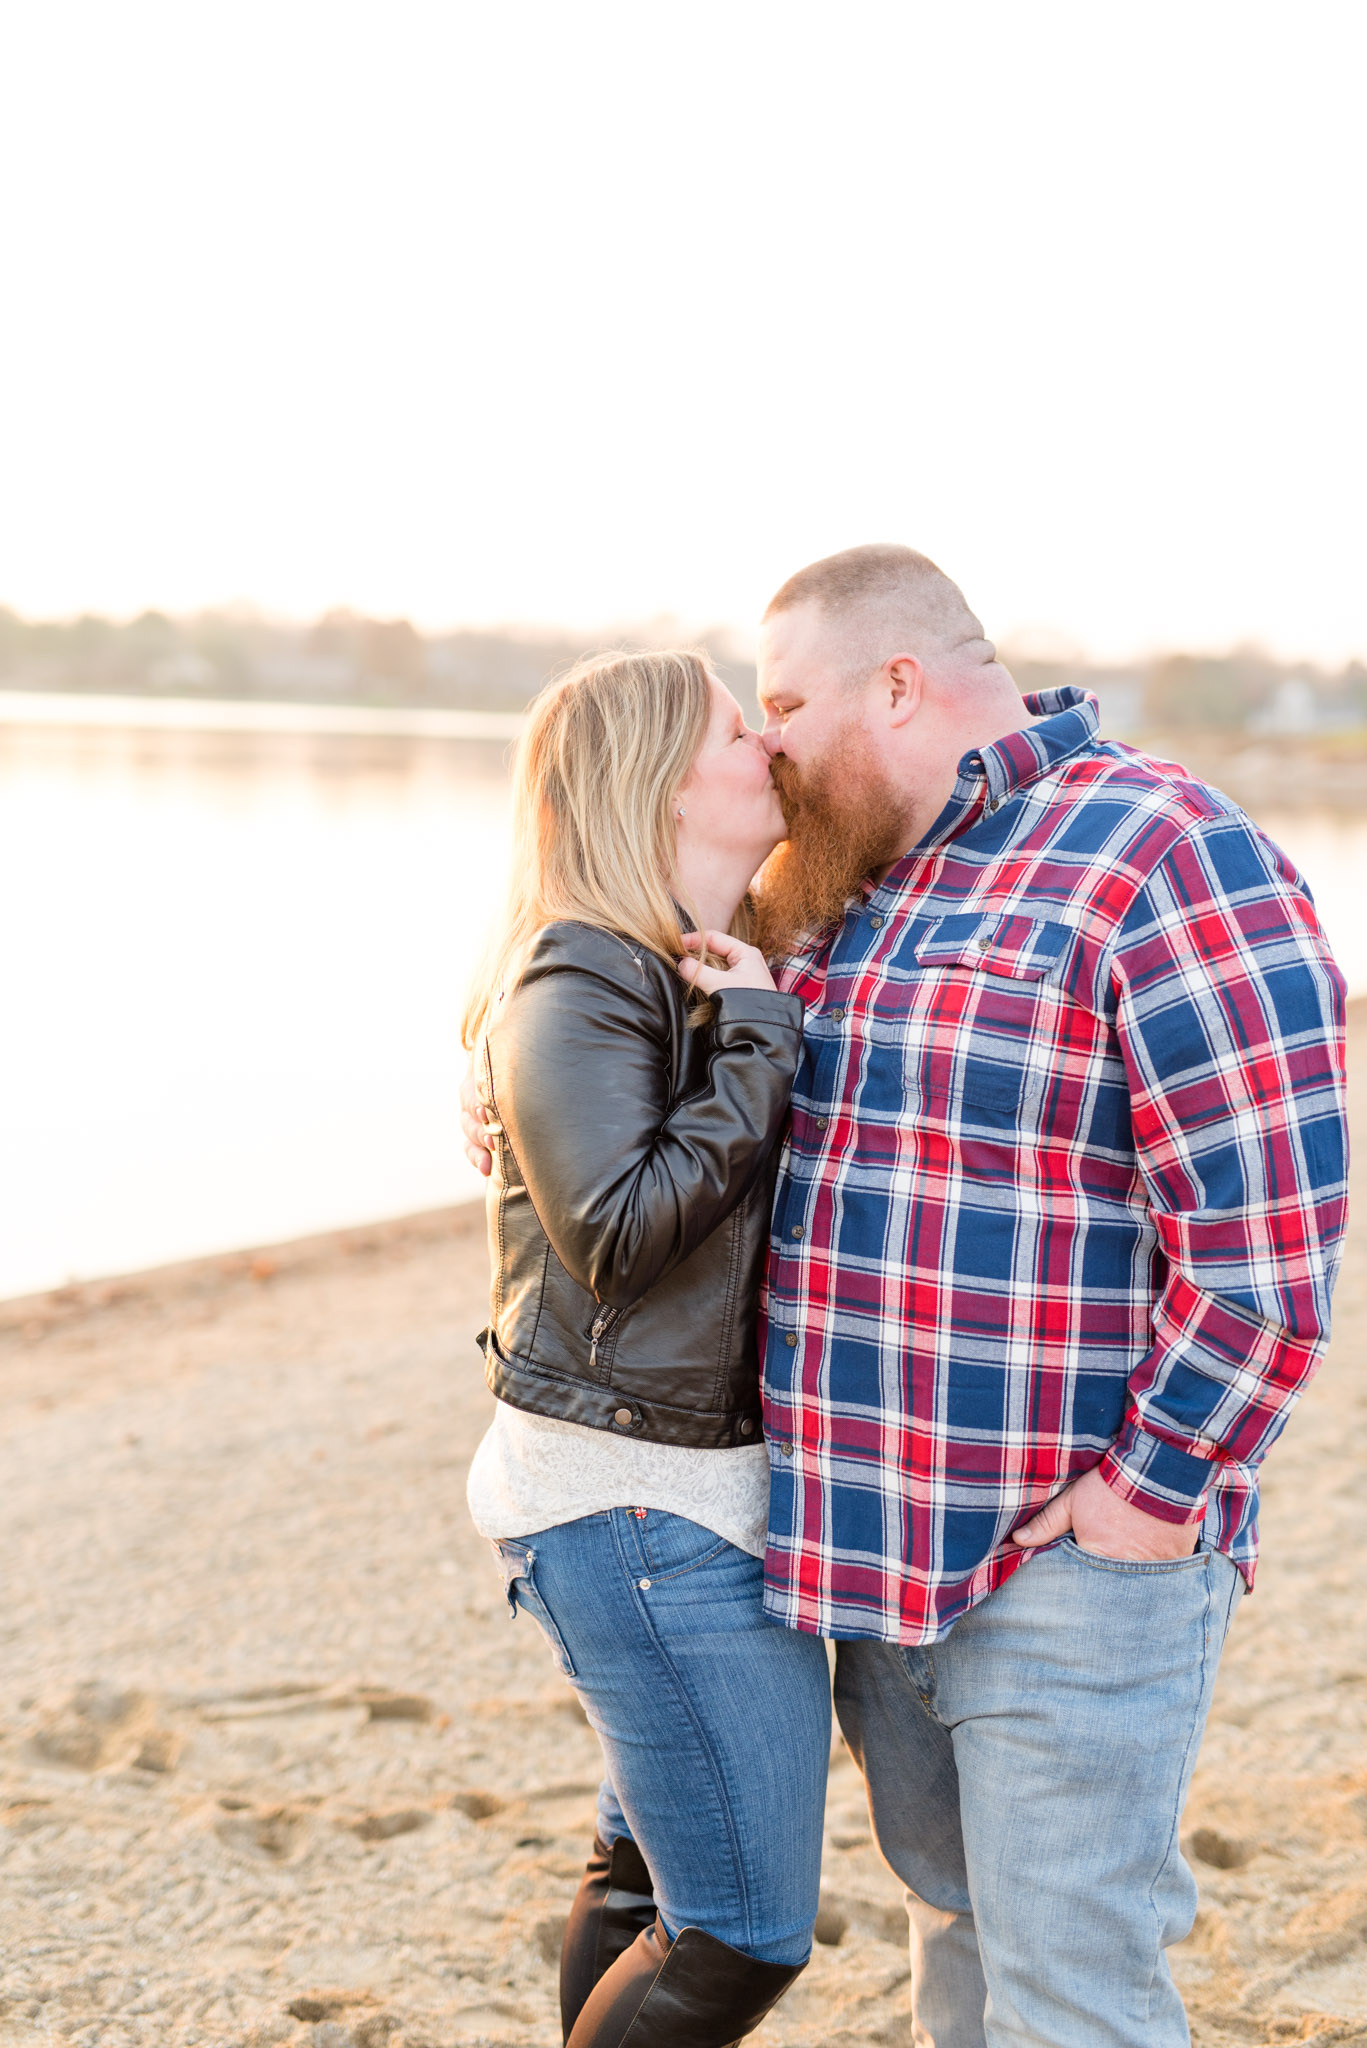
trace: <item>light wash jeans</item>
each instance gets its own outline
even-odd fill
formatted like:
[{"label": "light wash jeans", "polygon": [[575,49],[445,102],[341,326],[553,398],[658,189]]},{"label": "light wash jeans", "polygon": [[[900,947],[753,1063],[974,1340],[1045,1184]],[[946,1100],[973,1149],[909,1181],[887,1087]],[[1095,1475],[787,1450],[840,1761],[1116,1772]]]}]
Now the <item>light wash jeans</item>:
[{"label": "light wash jeans", "polygon": [[1196,1883],[1178,1848],[1178,1829],[1229,1621],[1243,1582],[1228,1558],[1203,1547],[1188,1559],[1155,1563],[1118,1562],[1084,1552],[1069,1538],[1037,1554],[928,1649],[849,1640],[838,1645],[835,1703],[842,1730],[866,1777],[877,1846],[907,1889],[911,1929],[913,2044],[927,2048],[1187,2048],[1189,2029],[1164,1951],[1190,1931],[1196,1907]]},{"label": "light wash jeans", "polygon": [[609,1774],[599,1798],[598,1830],[607,1843],[629,1832],[651,1868],[658,1910],[671,1937],[692,1925],[759,1959],[782,1964],[802,1964],[810,1951],[818,1899],[826,1780],[831,1738],[829,1673],[824,1643],[768,1622],[761,1612],[762,1563],[698,1524],[664,1511],[618,1508],[497,1544],[510,1602],[535,1617],[601,1740]]}]

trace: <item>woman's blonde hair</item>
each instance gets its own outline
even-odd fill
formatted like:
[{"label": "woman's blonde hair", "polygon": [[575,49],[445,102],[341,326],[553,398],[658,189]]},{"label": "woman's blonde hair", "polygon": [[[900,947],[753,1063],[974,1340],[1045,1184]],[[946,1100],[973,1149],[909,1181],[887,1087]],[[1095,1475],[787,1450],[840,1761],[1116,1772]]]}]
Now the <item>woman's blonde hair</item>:
[{"label": "woman's blonde hair", "polygon": [[[674,806],[704,739],[712,706],[706,657],[692,650],[590,656],[543,690],[534,702],[514,757],[512,867],[506,910],[475,977],[462,1022],[463,1043],[472,1049],[539,931],[558,920],[578,921],[623,934],[673,965],[681,953],[682,928],[676,865]],[[681,905],[696,926],[693,906]]]}]

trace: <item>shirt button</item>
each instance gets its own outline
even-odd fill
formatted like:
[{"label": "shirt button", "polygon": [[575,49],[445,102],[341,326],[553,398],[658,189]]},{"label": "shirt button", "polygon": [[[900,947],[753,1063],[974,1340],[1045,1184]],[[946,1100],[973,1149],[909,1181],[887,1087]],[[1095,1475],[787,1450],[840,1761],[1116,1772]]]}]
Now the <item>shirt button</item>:
[{"label": "shirt button", "polygon": [[875,930],[881,929],[884,922],[883,916],[875,914],[869,917],[869,923],[871,928]]},{"label": "shirt button", "polygon": [[633,1420],[632,1411],[627,1408],[619,1408],[614,1413],[614,1422],[620,1426],[629,1426]]},{"label": "shirt button", "polygon": [[841,1006],[836,1006],[827,1013],[829,1017],[832,1021],[842,1021],[845,1015],[845,1009]]},{"label": "shirt button", "polygon": [[796,1334],[790,1332],[785,1335],[785,1343],[788,1348],[796,1348],[797,1340]]},{"label": "shirt button", "polygon": [[746,1418],[741,1421],[740,1428],[741,1435],[748,1435],[753,1433],[754,1427],[753,1420]]},{"label": "shirt button", "polygon": [[793,1227],[791,1234],[792,1238],[800,1240],[805,1236],[805,1230],[804,1226],[798,1225]]},{"label": "shirt button", "polygon": [[644,1578],[637,1583],[640,1590],[650,1590],[652,1582],[649,1578]]},{"label": "shirt button", "polygon": [[974,943],[978,950],[990,950],[993,942],[990,936],[985,936],[977,939]]},{"label": "shirt button", "polygon": [[816,1119],[816,1128],[823,1131],[828,1128],[829,1122],[829,1118],[823,1116]]},{"label": "shirt button", "polygon": [[789,1441],[784,1441],[781,1446],[781,1453],[786,1458],[791,1458],[794,1453],[794,1448],[793,1443]]}]

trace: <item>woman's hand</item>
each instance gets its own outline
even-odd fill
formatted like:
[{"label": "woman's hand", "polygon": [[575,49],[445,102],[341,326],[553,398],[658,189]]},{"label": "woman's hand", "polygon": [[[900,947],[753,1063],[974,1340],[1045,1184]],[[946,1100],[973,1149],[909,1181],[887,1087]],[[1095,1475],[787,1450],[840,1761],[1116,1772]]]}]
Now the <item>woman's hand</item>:
[{"label": "woman's hand", "polygon": [[[709,995],[725,989],[748,988],[774,990],[776,985],[762,954],[756,949],[723,932],[709,931],[703,934],[692,933],[684,936],[685,955],[677,962],[677,970],[683,979]],[[702,964],[698,956],[704,948],[724,962],[723,968]]]}]

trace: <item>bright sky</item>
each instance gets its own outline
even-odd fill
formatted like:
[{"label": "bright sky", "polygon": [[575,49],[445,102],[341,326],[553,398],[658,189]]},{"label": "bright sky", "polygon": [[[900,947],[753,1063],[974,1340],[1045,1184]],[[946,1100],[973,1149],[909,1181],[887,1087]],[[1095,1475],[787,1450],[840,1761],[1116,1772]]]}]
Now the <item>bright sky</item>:
[{"label": "bright sky", "polygon": [[513,619],[588,623],[670,610],[693,622],[753,620],[777,582],[808,559],[867,538],[909,540],[957,577],[995,635],[1057,635],[1102,654],[1257,638],[1292,653],[1367,654],[1363,79],[1367,12],[1356,0],[1149,0],[1143,8],[1070,0],[551,0],[42,0],[8,10],[0,38],[0,598],[33,615],[248,599],[296,615],[341,602],[430,624]]}]

